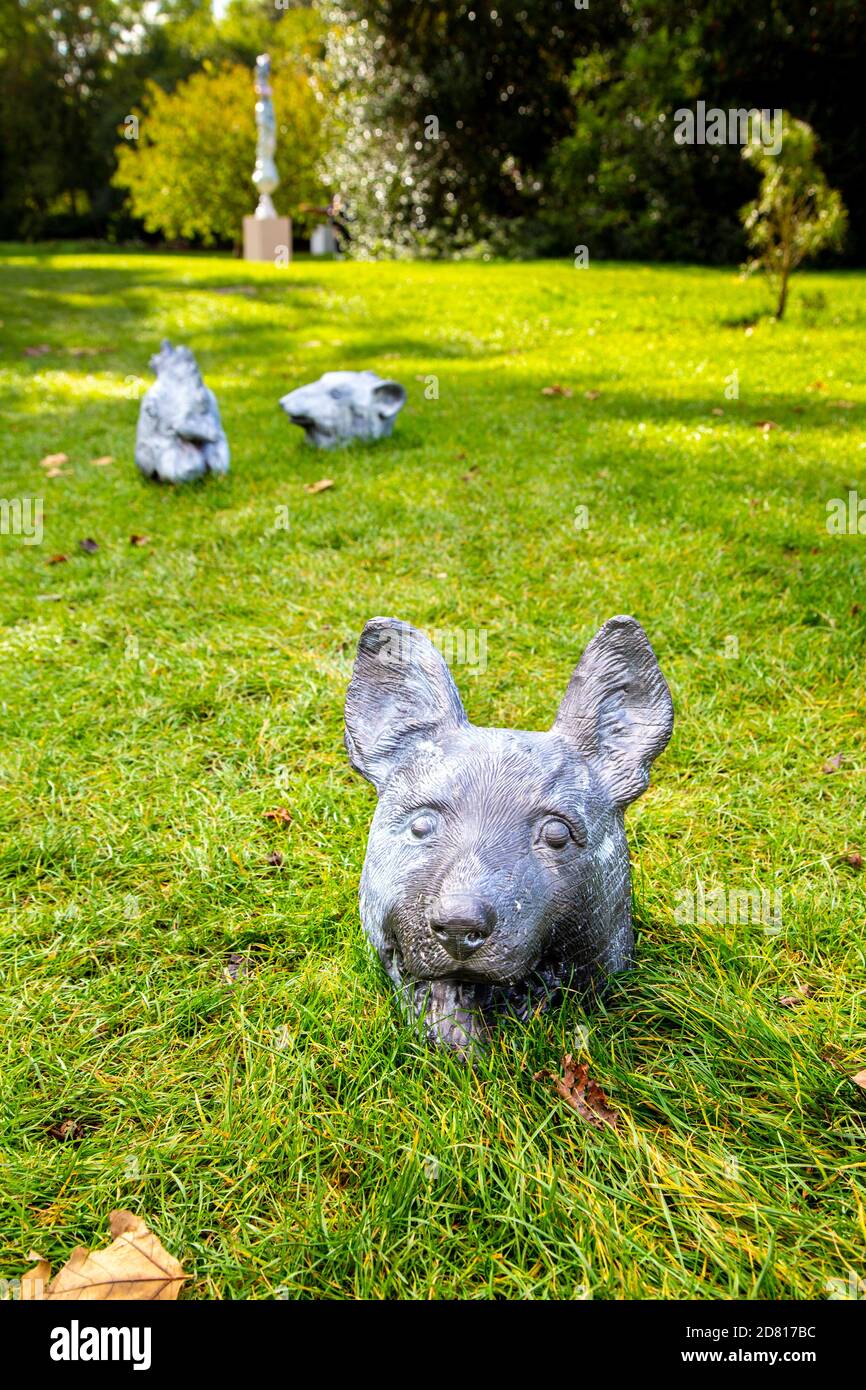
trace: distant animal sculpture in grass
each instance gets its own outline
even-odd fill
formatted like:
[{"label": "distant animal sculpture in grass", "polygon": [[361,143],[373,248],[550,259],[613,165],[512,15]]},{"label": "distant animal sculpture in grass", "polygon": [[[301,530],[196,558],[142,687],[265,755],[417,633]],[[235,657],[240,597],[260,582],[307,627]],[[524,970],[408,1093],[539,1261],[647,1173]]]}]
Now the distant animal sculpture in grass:
[{"label": "distant animal sculpture in grass", "polygon": [[210,473],[225,474],[229,467],[229,446],[222,426],[216,396],[204,383],[193,353],[186,347],[173,348],[168,340],[164,340],[159,353],[150,359],[150,365],[157,375],[157,380],[147,391],[142,399],[136,438],[135,459],[137,466],[146,476],[173,484],[190,481]]},{"label": "distant animal sculpture in grass", "polygon": [[303,428],[308,442],[318,447],[326,448],[355,439],[378,439],[391,434],[395,418],[406,401],[406,391],[397,381],[381,379],[374,371],[336,371],[326,373],[314,382],[298,388],[282,398],[279,403],[293,423]]}]

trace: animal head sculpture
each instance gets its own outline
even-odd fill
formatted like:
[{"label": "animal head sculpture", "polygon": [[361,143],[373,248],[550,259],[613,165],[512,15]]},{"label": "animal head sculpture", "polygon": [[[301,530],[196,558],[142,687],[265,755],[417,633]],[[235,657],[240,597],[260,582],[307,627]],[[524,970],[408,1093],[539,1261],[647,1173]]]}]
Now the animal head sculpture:
[{"label": "animal head sculpture", "polygon": [[650,765],[670,739],[674,719],[670,693],[643,628],[631,617],[610,618],[588,645],[571,679],[551,730],[542,733],[476,727],[469,723],[447,664],[424,634],[395,619],[375,618],[363,630],[346,701],[346,743],[350,764],[374,785],[378,794],[361,881],[360,902],[363,926],[411,1017],[423,1019],[428,1041],[468,1056],[486,1035],[489,1020],[500,1009],[525,1018],[562,986],[589,989],[631,964],[633,948],[629,859],[623,821],[624,808],[648,787]]},{"label": "animal head sculpture", "polygon": [[211,472],[226,473],[229,466],[229,450],[214,394],[204,383],[193,353],[185,347],[173,348],[168,340],[163,340],[160,352],[150,359],[150,365],[157,375],[157,381],[144,395],[140,408],[135,451],[136,464],[145,475],[173,483],[187,482]]},{"label": "animal head sculpture", "polygon": [[280,404],[293,423],[304,429],[307,441],[319,447],[329,447],[355,439],[377,439],[391,434],[395,417],[406,402],[406,391],[397,381],[381,379],[374,371],[340,371],[326,373],[315,382],[298,388],[282,398]]}]

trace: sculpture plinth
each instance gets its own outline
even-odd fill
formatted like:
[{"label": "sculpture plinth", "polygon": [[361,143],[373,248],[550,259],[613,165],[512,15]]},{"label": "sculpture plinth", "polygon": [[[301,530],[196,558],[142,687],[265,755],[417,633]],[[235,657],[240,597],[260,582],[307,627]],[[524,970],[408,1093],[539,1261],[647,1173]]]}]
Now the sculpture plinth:
[{"label": "sculpture plinth", "polygon": [[290,262],[292,253],[291,219],[276,215],[271,196],[280,183],[274,160],[276,145],[276,127],[270,82],[270,59],[264,54],[257,57],[255,74],[257,142],[255,168],[251,179],[259,193],[259,202],[254,215],[243,219],[244,260],[270,262],[283,266]]},{"label": "sculpture plinth", "polygon": [[292,256],[292,224],[290,218],[277,216],[262,218],[255,216],[245,216],[243,220],[243,254],[246,261],[270,262],[281,266],[290,263]]}]

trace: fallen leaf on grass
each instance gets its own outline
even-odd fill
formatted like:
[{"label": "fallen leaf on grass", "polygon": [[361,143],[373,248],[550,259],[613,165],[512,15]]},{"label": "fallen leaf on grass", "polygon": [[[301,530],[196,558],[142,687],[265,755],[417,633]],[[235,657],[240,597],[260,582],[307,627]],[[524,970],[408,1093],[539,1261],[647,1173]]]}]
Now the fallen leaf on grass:
[{"label": "fallen leaf on grass", "polygon": [[832,773],[840,768],[842,761],[843,754],[836,754],[829,758],[822,766],[822,772],[826,774]]},{"label": "fallen leaf on grass", "polygon": [[853,1082],[861,1088],[866,1089],[866,1068],[859,1071],[851,1078]]},{"label": "fallen leaf on grass", "polygon": [[68,557],[64,554],[55,554],[48,559],[46,563],[49,565],[54,565],[68,562]]},{"label": "fallen leaf on grass", "polygon": [[36,1252],[32,1251],[28,1255],[28,1259],[36,1262],[32,1268],[25,1272],[20,1281],[20,1299],[24,1301],[40,1301],[44,1299],[46,1290],[50,1281],[51,1271],[50,1262]]},{"label": "fallen leaf on grass", "polygon": [[282,867],[284,860],[284,856],[278,851],[273,851],[268,857],[267,863],[271,866],[277,868]]},{"label": "fallen leaf on grass", "polygon": [[[121,1300],[164,1301],[176,1299],[187,1276],[178,1261],[166,1251],[141,1218],[127,1211],[113,1211],[108,1219],[113,1242],[103,1251],[89,1251],[83,1247],[77,1247],[67,1262],[41,1295],[45,1301],[71,1301],[78,1300],[98,1301]],[[35,1289],[37,1279],[51,1273],[46,1261],[41,1261],[25,1276]]]},{"label": "fallen leaf on grass", "polygon": [[812,988],[807,984],[796,987],[796,991],[793,995],[789,995],[781,997],[777,1001],[780,1007],[793,1008],[802,1005],[812,994]]},{"label": "fallen leaf on grass", "polygon": [[861,854],[857,851],[849,851],[846,856],[846,861],[848,865],[856,869],[862,869],[863,865],[863,859]]},{"label": "fallen leaf on grass", "polygon": [[114,462],[113,456],[101,456],[91,460],[91,465],[94,466],[102,467],[110,465]]},{"label": "fallen leaf on grass", "polygon": [[599,398],[601,394],[600,390],[595,389],[591,389],[584,392],[585,398],[589,401],[593,401]]},{"label": "fallen leaf on grass", "polygon": [[543,387],[541,393],[546,396],[558,396],[567,398],[571,398],[573,394],[572,390],[557,383],[551,386]]},{"label": "fallen leaf on grass", "polygon": [[149,537],[140,534],[134,533],[130,536],[129,543],[133,546],[139,547],[147,545],[149,542]]},{"label": "fallen leaf on grass", "polygon": [[762,432],[767,433],[771,430],[779,428],[778,424],[771,420],[764,420],[762,421],[754,422],[754,427],[759,428]]},{"label": "fallen leaf on grass", "polygon": [[45,344],[25,347],[23,350],[25,356],[32,357],[38,357],[50,353],[52,350],[50,346]]},{"label": "fallen leaf on grass", "polygon": [[50,1128],[48,1132],[53,1137],[62,1141],[71,1140],[83,1137],[86,1128],[75,1118],[66,1118]]},{"label": "fallen leaf on grass", "polygon": [[59,468],[68,462],[68,454],[59,451],[58,453],[50,454],[44,457],[40,461],[40,466],[47,468]]},{"label": "fallen leaf on grass", "polygon": [[724,415],[724,408],[716,407],[711,410],[711,414],[714,416],[719,416],[719,417]]},{"label": "fallen leaf on grass", "polygon": [[553,1080],[556,1092],[577,1112],[581,1119],[597,1128],[618,1128],[620,1117],[610,1106],[602,1089],[588,1077],[588,1063],[576,1063],[571,1053],[562,1059],[563,1077],[554,1077],[547,1069],[535,1074],[534,1080],[548,1078]]},{"label": "fallen leaf on grass", "polygon": [[79,541],[79,548],[86,553],[90,554],[98,552],[99,547],[97,542],[91,538],[86,538]]},{"label": "fallen leaf on grass", "polygon": [[811,383],[807,389],[811,391],[819,391],[827,389],[825,383],[821,380],[817,380]]},{"label": "fallen leaf on grass", "polygon": [[461,475],[461,480],[465,482],[470,482],[476,476],[479,471],[478,465],[472,465],[468,471]]},{"label": "fallen leaf on grass", "polygon": [[313,483],[304,485],[305,491],[310,494],[317,494],[333,487],[334,483],[332,479],[324,478]]},{"label": "fallen leaf on grass", "polygon": [[289,824],[292,822],[292,816],[289,810],[284,807],[279,807],[272,810],[267,811],[263,814],[265,819],[271,819],[280,823]]},{"label": "fallen leaf on grass", "polygon": [[224,971],[224,976],[230,983],[247,978],[252,974],[252,968],[241,953],[231,952],[228,964]]}]

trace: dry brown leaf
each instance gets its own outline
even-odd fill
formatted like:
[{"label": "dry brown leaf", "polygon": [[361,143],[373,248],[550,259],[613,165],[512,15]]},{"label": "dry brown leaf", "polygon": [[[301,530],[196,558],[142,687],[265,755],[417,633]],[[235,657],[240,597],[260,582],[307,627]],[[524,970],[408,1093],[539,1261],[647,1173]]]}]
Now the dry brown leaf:
[{"label": "dry brown leaf", "polygon": [[601,393],[600,390],[595,389],[591,389],[584,392],[585,398],[589,401],[593,401],[599,398]]},{"label": "dry brown leaf", "polygon": [[846,862],[852,867],[859,870],[863,868],[863,858],[859,851],[854,850],[847,853],[846,858]]},{"label": "dry brown leaf", "polygon": [[101,467],[111,465],[114,461],[113,456],[101,456],[91,460],[91,465]]},{"label": "dry brown leaf", "polygon": [[[562,1059],[563,1077],[552,1077],[556,1091],[578,1114],[581,1119],[597,1128],[618,1128],[620,1117],[610,1106],[604,1092],[588,1075],[588,1063],[576,1063],[571,1054],[567,1054]],[[534,1076],[536,1080],[552,1076],[548,1071],[541,1071]]]},{"label": "dry brown leaf", "polygon": [[780,1007],[793,1008],[802,1005],[812,994],[812,989],[808,984],[797,986],[794,994],[780,997],[777,1001]]},{"label": "dry brown leaf", "polygon": [[130,534],[129,542],[132,546],[139,547],[146,546],[149,542],[149,537],[136,533]]},{"label": "dry brown leaf", "polygon": [[761,432],[767,433],[771,430],[779,428],[778,424],[771,420],[761,420],[763,421],[754,422],[754,426],[763,431]]},{"label": "dry brown leaf", "polygon": [[49,565],[55,565],[68,562],[68,556],[59,552],[49,558],[46,563]]},{"label": "dry brown leaf", "polygon": [[333,487],[334,483],[332,479],[324,478],[313,483],[304,485],[306,492],[310,494],[317,494]]},{"label": "dry brown leaf", "polygon": [[97,1300],[134,1300],[163,1301],[176,1299],[187,1276],[178,1261],[170,1255],[140,1217],[126,1211],[113,1211],[109,1218],[112,1243],[102,1251],[91,1251],[79,1246],[48,1287],[43,1297],[48,1301]]},{"label": "dry brown leaf", "polygon": [[542,394],[546,396],[558,396],[567,398],[571,398],[573,394],[572,390],[557,383],[552,384],[554,385],[542,388]]},{"label": "dry brown leaf", "polygon": [[836,771],[840,768],[842,761],[842,754],[836,754],[827,759],[822,768],[822,772],[826,774],[830,774]]},{"label": "dry brown leaf", "polygon": [[714,416],[723,416],[725,412],[723,408],[716,407],[711,410],[711,414]]},{"label": "dry brown leaf", "polygon": [[292,816],[289,810],[284,807],[279,807],[264,813],[264,818],[269,819],[285,824],[290,824],[292,821]]},{"label": "dry brown leaf", "polygon": [[851,1078],[853,1082],[861,1088],[866,1089],[866,1068],[859,1071]]},{"label": "dry brown leaf", "polygon": [[89,537],[79,540],[79,548],[86,553],[91,554],[96,553],[99,549],[98,543],[92,538]]},{"label": "dry brown leaf", "polygon": [[32,1251],[28,1253],[27,1259],[37,1262],[20,1278],[20,1298],[25,1301],[42,1301],[51,1279],[51,1264],[37,1252]]},{"label": "dry brown leaf", "polygon": [[57,468],[61,467],[68,462],[68,454],[61,452],[50,454],[44,457],[40,461],[40,466],[47,468]]}]

